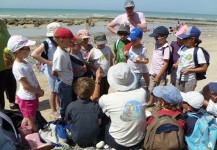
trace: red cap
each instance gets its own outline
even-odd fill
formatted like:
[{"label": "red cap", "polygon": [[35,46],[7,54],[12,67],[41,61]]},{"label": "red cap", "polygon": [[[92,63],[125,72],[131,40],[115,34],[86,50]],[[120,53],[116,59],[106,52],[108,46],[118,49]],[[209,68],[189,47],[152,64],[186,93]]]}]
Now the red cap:
[{"label": "red cap", "polygon": [[55,31],[54,36],[56,37],[64,39],[68,38],[72,40],[73,42],[77,42],[77,39],[69,29],[65,28],[59,28]]}]

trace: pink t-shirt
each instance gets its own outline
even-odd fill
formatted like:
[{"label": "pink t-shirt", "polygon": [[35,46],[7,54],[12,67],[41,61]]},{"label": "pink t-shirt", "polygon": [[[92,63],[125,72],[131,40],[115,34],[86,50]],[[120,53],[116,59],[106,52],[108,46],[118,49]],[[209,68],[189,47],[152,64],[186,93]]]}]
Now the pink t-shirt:
[{"label": "pink t-shirt", "polygon": [[[122,14],[118,16],[112,21],[115,25],[119,25],[120,26],[122,24],[126,24],[130,26],[130,30],[132,30],[132,29],[137,27],[137,26],[128,21],[128,18],[126,13],[124,14]],[[134,18],[136,22],[143,24],[146,23],[145,17],[144,16],[142,12],[135,12]]]},{"label": "pink t-shirt", "polygon": [[[157,46],[155,46],[155,48],[153,52],[152,62],[150,72],[150,74],[154,76],[158,74],[162,68],[164,63],[165,58],[167,60],[169,60],[170,55],[170,51],[168,43],[166,43],[161,47],[157,48]],[[163,53],[163,48],[164,50],[164,56]]]}]

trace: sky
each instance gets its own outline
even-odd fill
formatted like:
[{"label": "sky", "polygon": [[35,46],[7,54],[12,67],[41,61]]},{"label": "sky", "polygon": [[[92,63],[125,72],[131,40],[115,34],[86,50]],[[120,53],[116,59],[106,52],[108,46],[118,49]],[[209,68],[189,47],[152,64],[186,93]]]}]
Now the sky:
[{"label": "sky", "polygon": [[[39,8],[60,9],[81,9],[102,10],[124,10],[124,7],[123,7],[125,0],[0,0],[0,8]],[[136,6],[136,10],[141,11],[162,12],[187,13],[204,14],[212,14],[217,15],[217,0],[134,0]]]}]

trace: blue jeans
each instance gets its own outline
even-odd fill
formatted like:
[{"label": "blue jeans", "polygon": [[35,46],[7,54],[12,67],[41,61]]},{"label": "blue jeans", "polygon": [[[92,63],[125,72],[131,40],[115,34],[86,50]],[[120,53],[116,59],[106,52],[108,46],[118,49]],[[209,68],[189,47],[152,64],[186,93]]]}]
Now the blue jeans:
[{"label": "blue jeans", "polygon": [[60,100],[60,110],[61,118],[64,119],[65,114],[67,106],[72,102],[72,86],[68,85],[61,81],[58,81],[58,87],[57,94]]},{"label": "blue jeans", "polygon": [[141,83],[142,73],[135,73],[136,79],[137,81],[136,88],[140,88],[141,87]]}]

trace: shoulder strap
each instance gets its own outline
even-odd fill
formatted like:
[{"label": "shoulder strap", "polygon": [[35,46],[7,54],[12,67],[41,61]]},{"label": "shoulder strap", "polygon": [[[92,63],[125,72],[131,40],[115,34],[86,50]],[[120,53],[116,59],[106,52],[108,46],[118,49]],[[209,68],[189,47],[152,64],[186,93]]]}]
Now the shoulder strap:
[{"label": "shoulder strap", "polygon": [[197,54],[199,47],[195,47],[194,50],[194,54],[193,55],[196,68],[198,65],[198,61]]},{"label": "shoulder strap", "polygon": [[196,114],[189,113],[187,113],[187,116],[195,118],[199,119],[197,118],[200,118],[195,115]]},{"label": "shoulder strap", "polygon": [[14,126],[13,123],[9,117],[2,112],[0,110],[0,117],[7,121],[12,127],[15,134],[15,135],[17,142],[19,141],[18,138],[19,140],[18,135]]},{"label": "shoulder strap", "polygon": [[84,63],[80,60],[74,57],[75,56],[70,56],[70,58],[72,62],[82,66],[84,66]]},{"label": "shoulder strap", "polygon": [[48,54],[48,50],[49,46],[48,47],[48,43],[45,39],[45,41],[43,41],[44,46],[46,55]]},{"label": "shoulder strap", "polygon": [[118,45],[120,41],[120,39],[117,39],[116,44],[116,52],[118,49]]},{"label": "shoulder strap", "polygon": [[170,46],[168,44],[167,46],[162,48],[162,53],[164,56],[164,50],[168,47]]}]

